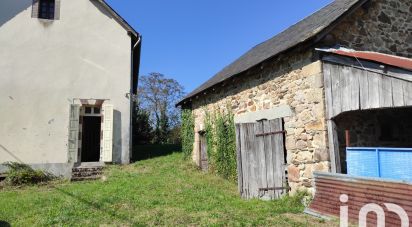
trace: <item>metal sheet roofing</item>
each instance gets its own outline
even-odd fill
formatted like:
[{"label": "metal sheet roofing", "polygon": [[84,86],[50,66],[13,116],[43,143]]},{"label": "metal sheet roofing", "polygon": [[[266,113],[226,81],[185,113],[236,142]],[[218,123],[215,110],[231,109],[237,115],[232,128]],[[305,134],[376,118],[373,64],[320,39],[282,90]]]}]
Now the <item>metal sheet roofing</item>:
[{"label": "metal sheet roofing", "polygon": [[[363,206],[371,203],[380,205],[383,207],[388,203],[392,203],[397,205],[404,209],[410,218],[412,214],[412,185],[405,182],[388,180],[376,178],[359,177],[340,174],[336,174],[315,172],[314,175],[316,192],[313,200],[309,206],[308,210],[315,213],[328,216],[340,217],[341,206],[349,206],[348,217],[351,222],[355,223],[359,223],[359,213]],[[401,220],[399,216],[392,212],[386,212],[384,226],[401,226]],[[368,226],[376,226],[376,216],[368,215],[366,219]],[[412,225],[412,219],[410,219],[406,226]]]},{"label": "metal sheet roofing", "polygon": [[336,54],[343,56],[351,57],[376,62],[409,70],[412,70],[412,59],[391,55],[376,52],[364,51],[358,51],[350,49],[342,48],[338,48],[340,49],[317,49],[318,51],[331,53]]}]

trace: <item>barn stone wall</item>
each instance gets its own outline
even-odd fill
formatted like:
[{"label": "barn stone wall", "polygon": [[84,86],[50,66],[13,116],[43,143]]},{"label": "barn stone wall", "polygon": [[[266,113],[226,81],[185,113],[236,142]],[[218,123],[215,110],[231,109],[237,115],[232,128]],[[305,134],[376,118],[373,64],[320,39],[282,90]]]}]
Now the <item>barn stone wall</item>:
[{"label": "barn stone wall", "polygon": [[381,52],[405,57],[412,58],[412,0],[370,0],[368,6],[357,10],[353,14],[346,18],[331,32],[334,42],[348,47],[352,49]]},{"label": "barn stone wall", "polygon": [[[256,69],[249,72],[247,77],[239,78],[215,89],[213,93],[204,95],[193,101],[192,107],[194,111],[196,132],[202,129],[206,112],[227,112],[228,106],[234,114],[239,114],[274,108],[281,105],[289,105],[294,112],[293,116],[284,118],[286,134],[286,143],[289,183],[293,192],[299,189],[312,188],[313,171],[329,171],[330,166],[327,148],[327,138],[324,106],[323,77],[320,61],[311,62],[311,53],[296,54],[291,57],[273,61],[264,65],[262,70]],[[198,155],[199,134],[197,132],[192,160],[199,160]]]}]

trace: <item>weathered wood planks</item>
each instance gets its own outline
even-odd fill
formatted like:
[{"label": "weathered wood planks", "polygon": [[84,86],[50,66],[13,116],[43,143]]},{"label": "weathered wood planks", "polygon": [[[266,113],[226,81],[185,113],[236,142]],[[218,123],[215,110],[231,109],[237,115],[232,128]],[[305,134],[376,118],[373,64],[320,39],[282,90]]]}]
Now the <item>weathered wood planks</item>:
[{"label": "weathered wood planks", "polygon": [[273,132],[283,131],[283,123],[282,118],[268,121],[266,120],[253,123],[248,123],[236,124],[237,163],[238,165],[238,186],[241,196],[246,199],[255,198],[265,199],[265,200],[278,198],[287,191],[283,188],[286,184],[285,178],[284,147],[284,134],[280,133],[270,133]]},{"label": "weathered wood planks", "polygon": [[328,135],[329,147],[329,152],[331,163],[331,172],[334,173],[340,173],[341,171],[341,166],[340,155],[337,131],[336,125],[334,121],[332,120],[327,120]]},{"label": "weathered wood planks", "polygon": [[356,110],[364,110],[380,108],[402,107],[412,105],[412,82],[408,80],[379,73],[348,66],[332,64],[324,62],[324,76],[327,119],[331,119],[344,112]]},{"label": "weathered wood planks", "polygon": [[[285,161],[284,134],[277,134],[270,137],[271,141],[272,139],[271,148],[268,152],[272,153],[274,159],[273,164],[274,162],[274,187],[280,188],[288,186],[287,185],[285,173]],[[283,126],[282,119],[277,119],[269,122],[271,126],[269,130],[276,131],[280,131],[284,130]],[[275,198],[278,198],[288,190],[284,189],[282,190],[274,190]]]}]

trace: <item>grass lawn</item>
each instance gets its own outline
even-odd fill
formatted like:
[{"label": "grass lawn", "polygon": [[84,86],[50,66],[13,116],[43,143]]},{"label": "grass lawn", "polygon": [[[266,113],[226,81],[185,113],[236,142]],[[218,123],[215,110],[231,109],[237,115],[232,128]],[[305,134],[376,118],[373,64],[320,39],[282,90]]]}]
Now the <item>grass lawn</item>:
[{"label": "grass lawn", "polygon": [[220,226],[225,225],[234,226],[331,226],[331,223],[325,223],[317,219],[301,214],[303,208],[297,199],[287,198],[277,201],[267,202],[254,200],[250,201],[245,201],[240,198],[237,191],[237,186],[218,177],[200,172],[187,161],[183,161],[181,153],[175,153],[170,155],[143,161],[125,166],[111,166],[106,171],[104,180],[78,183],[58,182],[45,186],[31,186],[18,189],[5,187],[0,190],[0,221],[7,222],[14,226],[142,226],[150,225],[207,226]]}]

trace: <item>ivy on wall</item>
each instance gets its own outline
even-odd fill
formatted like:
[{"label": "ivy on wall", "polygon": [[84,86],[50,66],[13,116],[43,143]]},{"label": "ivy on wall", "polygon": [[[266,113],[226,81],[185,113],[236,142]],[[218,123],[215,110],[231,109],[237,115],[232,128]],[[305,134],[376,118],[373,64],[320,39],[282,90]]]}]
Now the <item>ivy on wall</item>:
[{"label": "ivy on wall", "polygon": [[182,146],[182,150],[184,154],[184,157],[187,158],[191,157],[193,150],[193,146],[195,138],[194,125],[194,117],[192,111],[189,109],[183,109],[181,115],[181,132]]},{"label": "ivy on wall", "polygon": [[209,164],[209,171],[213,172],[222,177],[229,180],[233,181],[237,181],[237,166],[236,139],[234,119],[234,115],[230,112],[226,114],[218,113],[212,115],[208,113],[205,119],[205,127],[207,144],[207,148]]}]

